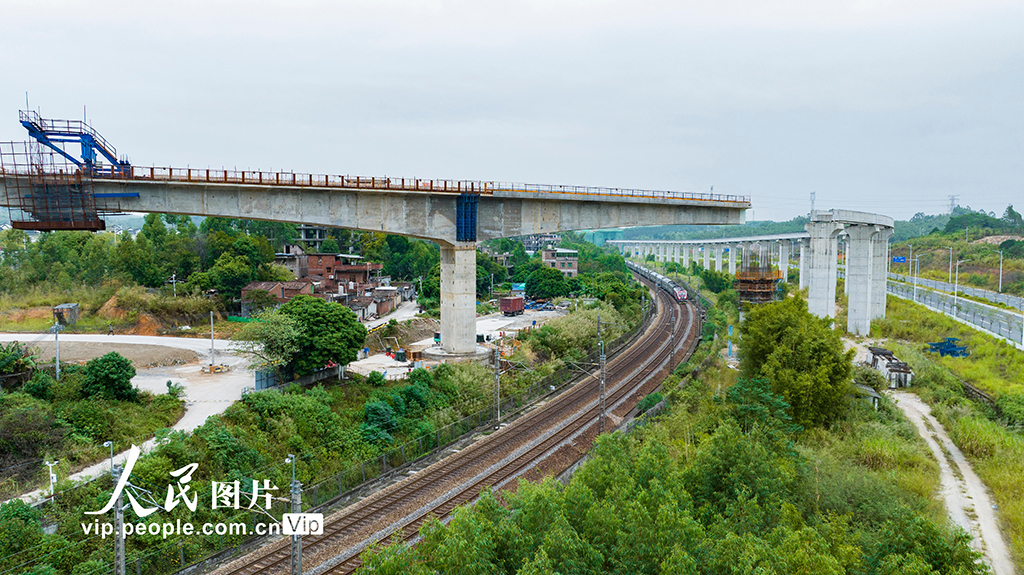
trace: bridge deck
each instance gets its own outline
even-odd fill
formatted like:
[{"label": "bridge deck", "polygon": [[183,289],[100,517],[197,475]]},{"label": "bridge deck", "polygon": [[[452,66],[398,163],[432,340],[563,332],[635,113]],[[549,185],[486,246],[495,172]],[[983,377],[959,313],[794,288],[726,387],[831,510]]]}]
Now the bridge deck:
[{"label": "bridge deck", "polygon": [[556,194],[570,196],[580,200],[622,198],[695,202],[707,202],[715,204],[735,204],[729,207],[750,207],[750,197],[734,195],[565,185],[546,185],[492,181],[375,177],[274,172],[158,167],[133,167],[124,174],[105,174],[92,179],[149,182],[167,182],[260,185],[307,188],[327,188],[430,193],[473,194],[508,197],[523,194]]}]

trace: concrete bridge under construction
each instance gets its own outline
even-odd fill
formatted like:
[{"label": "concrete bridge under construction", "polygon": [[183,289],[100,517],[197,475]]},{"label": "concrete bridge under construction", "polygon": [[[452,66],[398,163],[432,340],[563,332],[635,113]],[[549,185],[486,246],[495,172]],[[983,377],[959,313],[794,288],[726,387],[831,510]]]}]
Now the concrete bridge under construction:
[{"label": "concrete bridge under construction", "polygon": [[[441,344],[444,354],[464,355],[475,353],[476,267],[475,251],[478,241],[494,238],[579,230],[656,225],[705,224],[742,224],[751,199],[745,196],[572,186],[544,186],[503,182],[319,175],[295,173],[136,167],[123,160],[107,165],[89,161],[86,145],[95,147],[104,158],[117,158],[115,151],[85,123],[42,119],[33,113],[22,113],[22,123],[39,142],[0,143],[0,206],[9,207],[14,228],[42,230],[71,229],[104,230],[102,215],[129,212],[162,213],[278,221],[411,236],[439,243],[441,251]],[[55,143],[71,139],[82,144],[84,160],[80,161]]]},{"label": "concrete bridge under construction", "polygon": [[847,271],[844,287],[849,301],[847,332],[868,336],[871,319],[885,318],[886,298],[886,282],[889,258],[889,240],[893,233],[894,219],[883,215],[845,210],[813,211],[805,232],[699,240],[666,241],[662,240],[609,240],[604,243],[619,249],[624,256],[645,258],[652,253],[658,262],[674,262],[687,265],[692,261],[701,263],[705,269],[712,269],[711,262],[713,257],[715,271],[722,271],[728,256],[728,273],[736,275],[737,253],[741,253],[740,268],[749,268],[755,259],[759,267],[777,266],[785,282],[793,254],[799,253],[799,288],[808,288],[808,309],[820,317],[835,317],[835,301],[839,254],[839,240],[843,241],[844,255]]}]

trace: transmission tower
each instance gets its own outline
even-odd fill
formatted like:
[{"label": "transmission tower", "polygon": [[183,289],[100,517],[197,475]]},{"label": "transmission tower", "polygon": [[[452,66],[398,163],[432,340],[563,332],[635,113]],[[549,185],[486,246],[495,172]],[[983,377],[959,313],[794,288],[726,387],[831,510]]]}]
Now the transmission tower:
[{"label": "transmission tower", "polygon": [[959,195],[949,195],[949,212],[952,213],[958,204],[959,199]]}]

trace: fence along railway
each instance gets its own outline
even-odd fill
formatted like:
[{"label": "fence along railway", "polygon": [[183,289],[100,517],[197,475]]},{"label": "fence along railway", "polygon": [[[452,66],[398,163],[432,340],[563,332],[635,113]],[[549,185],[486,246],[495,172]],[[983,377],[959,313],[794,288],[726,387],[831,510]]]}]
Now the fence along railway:
[{"label": "fence along railway", "polygon": [[[599,383],[596,375],[590,375],[567,391],[503,429],[438,462],[416,474],[328,517],[322,536],[303,537],[303,568],[306,573],[350,574],[362,564],[360,554],[372,543],[389,538],[400,530],[405,541],[413,542],[427,517],[446,518],[457,506],[474,502],[485,489],[514,489],[519,478],[532,479],[562,472],[588,452],[599,431]],[[644,396],[653,391],[680,361],[691,355],[700,333],[700,313],[693,302],[677,303],[673,297],[644,278],[645,285],[656,290],[655,309],[643,334],[607,363],[607,403],[606,422],[611,430]],[[290,567],[288,539],[283,538],[216,570],[215,575],[263,575],[287,573]]]}]

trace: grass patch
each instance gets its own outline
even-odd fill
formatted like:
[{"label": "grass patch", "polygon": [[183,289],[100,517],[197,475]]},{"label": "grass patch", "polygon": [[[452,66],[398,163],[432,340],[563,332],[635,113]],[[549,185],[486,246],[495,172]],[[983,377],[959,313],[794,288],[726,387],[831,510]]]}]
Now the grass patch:
[{"label": "grass patch", "polygon": [[1009,542],[1011,551],[1018,563],[1024,559],[1024,461],[1024,442],[1019,425],[1011,427],[996,419],[995,411],[991,407],[966,399],[956,375],[935,357],[918,350],[915,344],[889,344],[897,355],[909,363],[915,372],[914,389],[932,408],[932,413],[943,425],[954,442],[970,461],[975,471],[988,488],[998,506],[1002,529]]},{"label": "grass patch", "polygon": [[1024,373],[1024,354],[1006,342],[970,328],[946,316],[929,310],[919,305],[897,298],[889,298],[886,318],[872,321],[872,335],[909,342],[909,346],[915,350],[925,350],[924,343],[939,341],[946,337],[958,337],[961,345],[966,345],[971,355],[965,358],[940,357],[936,354],[928,359],[947,369],[961,379],[995,396],[1024,393],[1024,387],[1020,374]]}]

